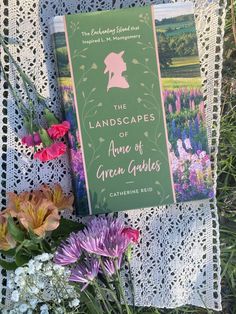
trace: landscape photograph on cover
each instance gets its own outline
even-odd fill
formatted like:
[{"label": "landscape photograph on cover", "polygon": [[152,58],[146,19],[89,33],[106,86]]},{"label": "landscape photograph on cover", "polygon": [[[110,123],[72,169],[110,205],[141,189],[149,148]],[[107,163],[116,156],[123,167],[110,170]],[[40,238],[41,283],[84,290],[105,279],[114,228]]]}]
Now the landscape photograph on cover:
[{"label": "landscape photograph on cover", "polygon": [[211,165],[207,141],[206,118],[205,108],[201,88],[200,66],[197,42],[197,38],[192,3],[187,2],[185,3],[165,4],[155,7],[155,23],[157,35],[159,59],[160,63],[162,90],[166,116],[168,135],[170,156],[177,202],[209,198],[213,197],[212,186]]},{"label": "landscape photograph on cover", "polygon": [[88,211],[87,193],[86,188],[81,146],[80,143],[80,138],[78,130],[78,126],[76,117],[76,113],[74,105],[74,99],[71,75],[69,65],[68,55],[66,45],[65,31],[60,31],[53,34],[54,47],[56,56],[57,63],[58,75],[59,86],[62,97],[63,103],[63,107],[66,120],[70,122],[70,129],[68,133],[68,137],[70,152],[70,157],[72,169],[72,176],[74,191],[77,196],[76,200],[78,209],[80,207],[80,214],[85,215]]},{"label": "landscape photograph on cover", "polygon": [[[175,3],[158,5],[154,7],[159,59],[160,65],[161,82],[166,119],[168,138],[169,153],[176,197],[176,201],[180,202],[204,199],[213,197],[211,166],[207,140],[206,121],[205,109],[201,87],[200,66],[194,17],[192,3]],[[86,213],[88,209],[82,154],[74,104],[74,98],[66,45],[65,34],[62,30],[53,34],[58,68],[59,83],[63,98],[66,119],[70,122],[71,126],[69,134],[69,140],[75,193],[79,200],[78,208]]]}]

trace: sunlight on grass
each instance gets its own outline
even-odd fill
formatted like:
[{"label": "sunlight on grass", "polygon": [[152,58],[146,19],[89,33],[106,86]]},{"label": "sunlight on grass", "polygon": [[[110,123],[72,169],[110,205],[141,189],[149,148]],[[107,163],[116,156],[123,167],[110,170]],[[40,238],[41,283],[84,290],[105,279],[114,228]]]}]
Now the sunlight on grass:
[{"label": "sunlight on grass", "polygon": [[172,58],[172,65],[171,63],[170,67],[175,67],[186,66],[199,64],[199,57],[197,56],[189,56],[187,57],[180,57]]},{"label": "sunlight on grass", "polygon": [[201,88],[202,84],[201,82],[201,78],[196,77],[194,78],[162,78],[162,83],[163,89],[175,89],[188,87],[189,88]]},{"label": "sunlight on grass", "polygon": [[72,85],[72,81],[70,77],[59,77],[59,83],[64,86],[71,86]]}]

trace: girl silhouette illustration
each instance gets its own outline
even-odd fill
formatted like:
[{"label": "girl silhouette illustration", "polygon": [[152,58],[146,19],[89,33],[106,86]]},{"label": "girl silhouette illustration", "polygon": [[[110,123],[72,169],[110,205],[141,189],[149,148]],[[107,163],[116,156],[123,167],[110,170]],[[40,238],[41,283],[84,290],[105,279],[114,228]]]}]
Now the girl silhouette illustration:
[{"label": "girl silhouette illustration", "polygon": [[122,88],[129,88],[129,85],[125,77],[122,76],[122,73],[127,70],[126,64],[123,59],[122,57],[124,53],[124,51],[122,51],[119,53],[112,52],[107,55],[104,61],[106,67],[104,71],[104,75],[108,72],[109,77],[108,78],[107,92],[108,92],[110,88],[115,88],[113,87]]}]

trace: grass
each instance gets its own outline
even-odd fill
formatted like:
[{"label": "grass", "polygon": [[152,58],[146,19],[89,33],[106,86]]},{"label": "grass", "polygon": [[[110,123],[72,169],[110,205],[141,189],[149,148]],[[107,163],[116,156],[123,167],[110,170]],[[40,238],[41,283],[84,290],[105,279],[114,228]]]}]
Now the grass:
[{"label": "grass", "polygon": [[172,58],[172,64],[170,65],[171,69],[173,67],[180,67],[184,66],[195,65],[197,64],[199,67],[199,57],[197,56],[190,56],[186,57],[180,57]]},{"label": "grass", "polygon": [[156,27],[156,30],[159,32],[165,33],[166,36],[173,36],[191,33],[195,32],[195,27],[194,20],[192,17],[192,20],[184,21],[174,22],[166,24],[161,24],[160,21]]},{"label": "grass", "polygon": [[166,36],[172,36],[181,35],[187,33],[191,33],[195,32],[195,28],[194,21],[190,21],[186,22],[180,22],[168,24],[158,25],[156,28],[158,32],[161,32],[166,34]]},{"label": "grass", "polygon": [[71,86],[71,78],[69,77],[59,77],[59,81],[61,85],[66,86]]},{"label": "grass", "polygon": [[197,56],[188,56],[184,57],[180,57],[172,58],[172,62],[169,67],[165,67],[162,71],[162,76],[165,77],[181,77],[185,78],[192,77],[196,77],[196,78],[200,76],[200,70],[199,57]]},{"label": "grass", "polygon": [[201,79],[200,77],[196,77],[194,78],[162,78],[162,83],[163,89],[175,89],[187,87],[194,88],[200,88],[201,86]]}]

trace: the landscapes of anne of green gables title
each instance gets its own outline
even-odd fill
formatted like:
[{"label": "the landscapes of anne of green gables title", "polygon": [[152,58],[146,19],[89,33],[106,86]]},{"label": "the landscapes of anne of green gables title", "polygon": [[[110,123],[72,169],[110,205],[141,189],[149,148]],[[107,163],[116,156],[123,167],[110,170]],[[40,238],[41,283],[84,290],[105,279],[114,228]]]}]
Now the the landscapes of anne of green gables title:
[{"label": "the landscapes of anne of green gables title", "polygon": [[[213,197],[211,169],[211,165],[208,148],[206,126],[206,117],[201,86],[200,68],[195,24],[192,6],[192,3],[178,3],[170,4],[156,5],[154,8],[159,57],[161,73],[161,83],[166,117],[171,165],[177,202],[188,201]],[[87,201],[87,196],[85,184],[85,179],[80,140],[74,105],[74,98],[71,77],[68,62],[68,56],[64,32],[57,32],[53,34],[58,67],[59,83],[63,98],[66,119],[70,122],[69,140],[71,155],[72,170],[74,174],[74,180],[75,192],[78,196],[80,205],[85,208]]]}]

